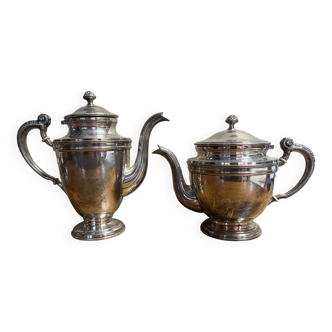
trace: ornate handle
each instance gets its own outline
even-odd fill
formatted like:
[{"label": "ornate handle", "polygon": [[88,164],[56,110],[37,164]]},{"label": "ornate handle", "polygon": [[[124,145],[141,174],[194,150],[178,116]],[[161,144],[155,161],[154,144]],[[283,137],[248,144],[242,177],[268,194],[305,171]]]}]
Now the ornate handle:
[{"label": "ornate handle", "polygon": [[44,114],[39,114],[37,121],[29,121],[23,124],[18,131],[17,140],[18,146],[23,157],[30,167],[38,174],[45,179],[52,181],[54,185],[58,185],[65,192],[63,185],[59,179],[54,177],[50,175],[44,171],[35,163],[30,154],[27,144],[27,136],[29,132],[33,129],[39,129],[42,138],[42,142],[44,142],[52,147],[53,143],[47,135],[47,128],[51,123],[51,119],[48,115]]},{"label": "ornate handle", "polygon": [[282,166],[286,164],[291,152],[297,152],[303,155],[306,163],[305,168],[303,175],[298,183],[289,191],[283,194],[276,195],[272,195],[271,200],[270,198],[269,204],[280,199],[288,198],[296,193],[307,183],[311,176],[314,170],[315,166],[315,157],[313,153],[310,149],[303,145],[295,143],[291,138],[283,138],[280,143],[280,147],[284,152],[283,156],[279,159],[278,166]]}]

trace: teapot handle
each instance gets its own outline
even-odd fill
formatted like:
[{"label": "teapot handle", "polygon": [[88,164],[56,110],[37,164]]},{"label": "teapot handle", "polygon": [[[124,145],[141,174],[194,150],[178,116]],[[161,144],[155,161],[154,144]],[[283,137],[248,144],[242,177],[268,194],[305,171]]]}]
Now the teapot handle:
[{"label": "teapot handle", "polygon": [[54,185],[57,185],[65,192],[64,186],[59,179],[54,177],[50,175],[44,171],[35,163],[30,154],[27,144],[27,136],[29,132],[33,129],[39,129],[42,138],[42,142],[44,142],[48,145],[52,147],[53,143],[47,135],[47,129],[51,122],[51,118],[46,114],[39,114],[37,121],[29,121],[25,123],[19,128],[17,136],[17,140],[18,146],[23,157],[30,167],[38,174],[45,179],[52,181]]},{"label": "teapot handle", "polygon": [[305,168],[303,175],[298,183],[289,191],[283,194],[276,195],[272,195],[270,199],[269,204],[280,199],[288,198],[298,192],[308,181],[311,177],[315,167],[315,157],[313,153],[310,149],[305,146],[301,144],[294,143],[293,139],[285,137],[280,141],[280,146],[284,153],[278,162],[278,166],[282,166],[286,164],[291,152],[297,152],[303,155],[306,163]]}]

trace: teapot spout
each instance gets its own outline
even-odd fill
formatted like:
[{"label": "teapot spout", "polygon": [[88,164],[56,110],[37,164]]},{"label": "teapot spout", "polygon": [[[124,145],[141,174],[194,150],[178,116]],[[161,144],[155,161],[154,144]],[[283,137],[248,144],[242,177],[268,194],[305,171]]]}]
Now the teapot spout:
[{"label": "teapot spout", "polygon": [[197,212],[203,212],[201,207],[196,196],[195,192],[191,186],[186,184],[185,180],[184,180],[181,168],[177,159],[173,152],[165,148],[158,145],[159,149],[155,150],[152,154],[158,154],[164,157],[169,163],[171,168],[173,180],[173,187],[177,198],[182,205],[191,210]]},{"label": "teapot spout", "polygon": [[125,169],[125,173],[122,188],[122,195],[127,196],[132,193],[140,186],[144,179],[146,175],[148,164],[148,154],[149,140],[151,132],[155,125],[160,122],[169,120],[163,116],[163,113],[157,113],[150,117],[146,122],[143,127],[141,131],[138,148],[137,156],[135,162],[133,166],[129,166],[129,153],[127,156],[127,161]]}]

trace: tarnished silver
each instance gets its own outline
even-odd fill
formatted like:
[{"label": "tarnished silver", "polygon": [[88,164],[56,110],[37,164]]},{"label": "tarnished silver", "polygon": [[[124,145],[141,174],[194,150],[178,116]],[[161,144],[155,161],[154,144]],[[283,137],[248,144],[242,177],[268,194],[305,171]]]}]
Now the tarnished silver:
[{"label": "tarnished silver", "polygon": [[[83,97],[87,101],[87,105],[64,117],[62,124],[66,124],[69,129],[67,135],[62,138],[51,141],[47,134],[47,129],[51,122],[51,118],[45,114],[39,115],[37,120],[24,123],[19,129],[17,139],[18,145],[23,157],[32,169],[45,179],[51,181],[65,192],[76,211],[82,216],[84,221],[75,226],[72,232],[74,238],[82,240],[101,240],[120,235],[125,229],[125,225],[119,220],[113,218],[113,214],[117,211],[124,197],[134,192],[144,180],[147,170],[149,137],[154,126],[161,121],[169,121],[159,113],[151,116],[143,126],[140,137],[137,156],[134,164],[130,167],[130,157],[131,139],[122,136],[117,133],[116,128],[118,115],[114,114],[99,106],[92,104],[96,96],[88,90]],[[32,160],[27,144],[27,136],[31,129],[39,129],[42,141],[53,148],[56,154],[61,180],[46,173]]]},{"label": "tarnished silver", "polygon": [[[315,158],[310,149],[303,145],[294,143],[293,139],[285,138],[281,140],[280,145],[284,152],[281,158],[267,156],[267,151],[274,148],[270,142],[258,138],[243,131],[238,130],[234,127],[238,120],[237,116],[231,115],[225,120],[229,126],[227,130],[219,132],[205,140],[195,143],[197,153],[196,157],[188,159],[187,163],[190,175],[190,186],[185,183],[179,163],[175,155],[169,150],[160,146],[154,153],[164,156],[171,166],[174,190],[180,203],[187,208],[196,212],[204,212],[209,218],[202,223],[201,228],[202,232],[209,236],[219,239],[236,241],[253,239],[261,235],[261,228],[254,220],[261,214],[270,203],[292,196],[304,186],[312,175],[315,165]],[[291,152],[298,152],[304,156],[306,164],[304,174],[298,183],[287,193],[279,195],[273,195],[274,180],[277,170],[287,162]]]}]

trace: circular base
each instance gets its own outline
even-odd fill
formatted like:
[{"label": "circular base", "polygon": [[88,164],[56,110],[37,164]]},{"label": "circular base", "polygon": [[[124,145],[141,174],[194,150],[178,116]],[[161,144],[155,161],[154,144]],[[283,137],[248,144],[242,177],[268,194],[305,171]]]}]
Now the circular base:
[{"label": "circular base", "polygon": [[88,225],[84,222],[77,224],[74,228],[71,234],[75,239],[87,241],[94,241],[108,239],[119,235],[124,232],[125,228],[124,223],[117,219],[112,219],[107,223],[103,223],[95,225]]},{"label": "circular base", "polygon": [[240,241],[251,240],[256,238],[260,236],[262,232],[260,226],[256,223],[254,221],[248,222],[244,225],[233,226],[229,226],[225,223],[217,222],[210,219],[206,219],[201,225],[201,231],[206,235],[217,239],[231,241]]}]

